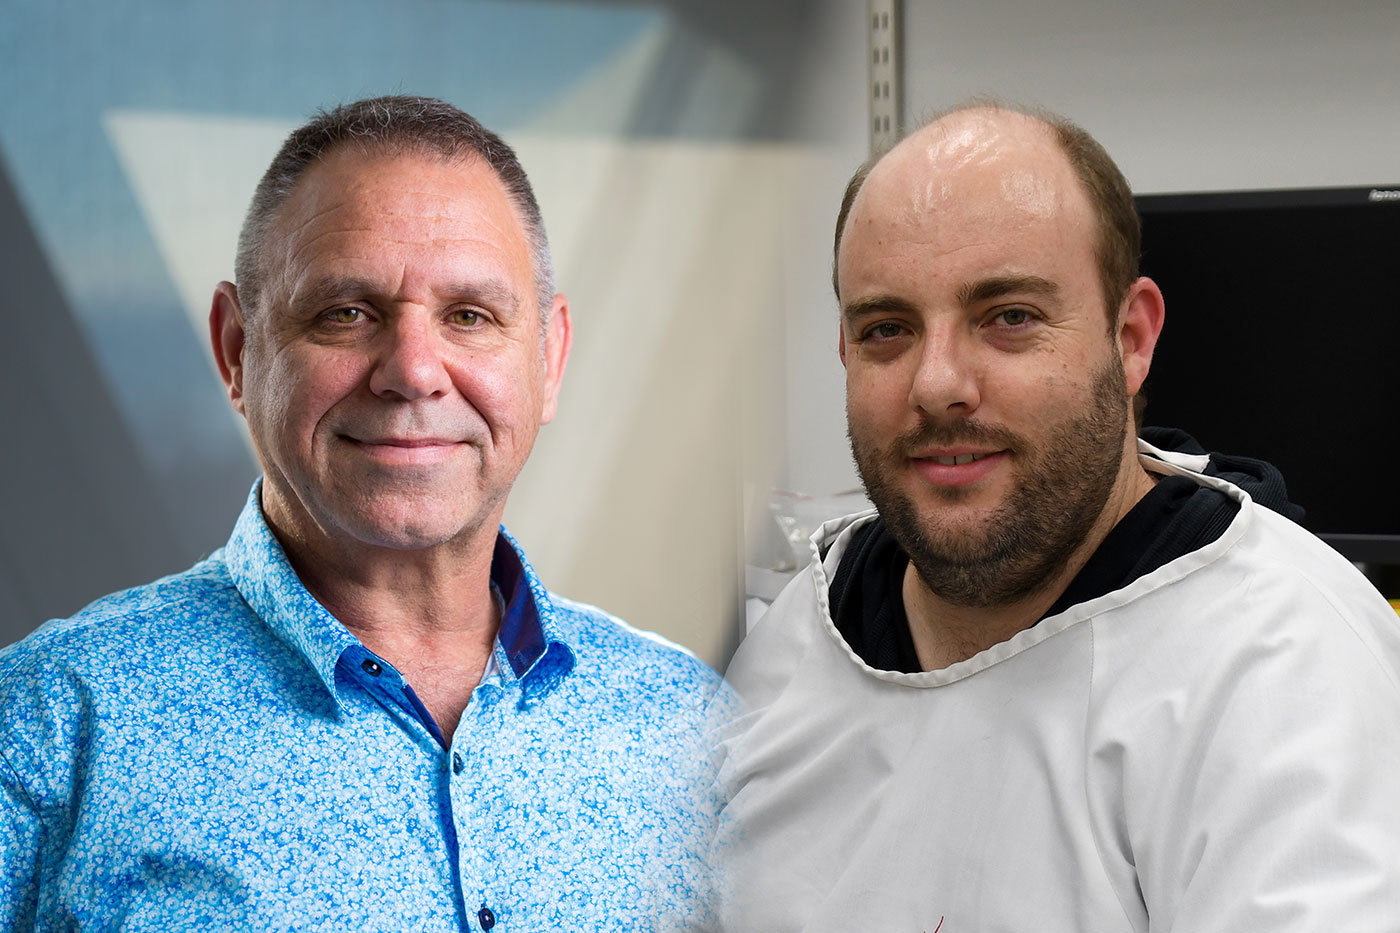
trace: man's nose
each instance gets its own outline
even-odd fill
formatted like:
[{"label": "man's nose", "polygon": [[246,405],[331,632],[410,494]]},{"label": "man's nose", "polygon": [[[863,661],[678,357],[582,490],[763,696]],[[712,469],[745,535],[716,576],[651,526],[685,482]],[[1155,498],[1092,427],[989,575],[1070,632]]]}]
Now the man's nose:
[{"label": "man's nose", "polygon": [[431,397],[448,391],[452,384],[443,355],[447,349],[447,344],[435,328],[429,314],[408,312],[395,316],[379,338],[378,356],[370,381],[370,388],[377,395],[410,400]]},{"label": "man's nose", "polygon": [[980,404],[980,383],[976,355],[969,339],[954,327],[941,326],[927,329],[916,362],[917,367],[911,385],[909,401],[911,406],[934,418],[949,414],[965,416],[975,411]]}]

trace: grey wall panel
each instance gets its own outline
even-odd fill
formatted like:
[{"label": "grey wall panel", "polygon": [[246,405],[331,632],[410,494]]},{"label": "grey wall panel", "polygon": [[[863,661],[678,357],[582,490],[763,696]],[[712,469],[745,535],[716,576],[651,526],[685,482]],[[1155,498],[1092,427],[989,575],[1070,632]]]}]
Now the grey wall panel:
[{"label": "grey wall panel", "polygon": [[0,280],[7,284],[0,297],[4,339],[0,341],[0,512],[6,519],[0,526],[0,645],[16,640],[47,618],[69,614],[102,594],[176,570],[185,562],[169,515],[116,407],[19,202],[7,168],[0,163]]}]

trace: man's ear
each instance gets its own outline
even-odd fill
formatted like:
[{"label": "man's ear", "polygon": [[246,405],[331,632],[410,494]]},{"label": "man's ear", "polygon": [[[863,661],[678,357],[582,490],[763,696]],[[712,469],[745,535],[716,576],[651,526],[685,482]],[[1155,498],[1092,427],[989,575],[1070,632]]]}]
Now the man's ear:
[{"label": "man's ear", "polygon": [[215,362],[234,408],[246,417],[243,400],[243,362],[245,343],[245,325],[235,285],[224,280],[216,286],[209,318],[210,337]]},{"label": "man's ear", "polygon": [[545,336],[545,382],[541,424],[550,422],[556,414],[558,395],[572,343],[572,328],[567,298],[561,293],[554,296]]},{"label": "man's ear", "polygon": [[844,335],[844,326],[839,326],[838,331],[839,335],[838,340],[838,355],[844,367],[847,363],[846,356],[846,349]]},{"label": "man's ear", "polygon": [[1149,278],[1140,277],[1131,285],[1120,309],[1116,336],[1122,360],[1127,390],[1130,397],[1137,395],[1147,376],[1156,344],[1164,323],[1164,299],[1158,286]]}]

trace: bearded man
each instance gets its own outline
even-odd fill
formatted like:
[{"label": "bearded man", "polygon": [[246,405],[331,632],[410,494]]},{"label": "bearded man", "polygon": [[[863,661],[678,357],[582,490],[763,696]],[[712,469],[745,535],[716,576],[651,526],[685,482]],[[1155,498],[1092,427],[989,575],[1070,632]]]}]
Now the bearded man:
[{"label": "bearded man", "polygon": [[1081,129],[1056,117],[979,104],[943,115],[855,174],[836,222],[835,274],[851,448],[875,510],[827,523],[812,537],[812,558],[741,647],[728,676],[751,707],[727,739],[721,781],[728,798],[720,840],[729,883],[722,925],[743,930],[1361,930],[1392,928],[1400,914],[1400,633],[1395,614],[1352,565],[1277,511],[1291,511],[1279,476],[1264,463],[1163,450],[1138,438],[1132,412],[1165,317],[1160,289],[1137,273],[1140,228],[1127,182],[1101,147]]}]

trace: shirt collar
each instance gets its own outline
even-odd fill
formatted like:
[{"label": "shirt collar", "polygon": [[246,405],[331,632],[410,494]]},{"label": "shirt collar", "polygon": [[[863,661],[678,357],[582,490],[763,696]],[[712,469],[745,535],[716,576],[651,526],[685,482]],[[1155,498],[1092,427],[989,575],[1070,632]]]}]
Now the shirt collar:
[{"label": "shirt collar", "polygon": [[497,637],[497,651],[504,655],[503,676],[520,681],[523,693],[522,702],[528,703],[551,692],[574,667],[576,657],[559,630],[557,607],[535,573],[515,539],[503,526],[498,533],[492,560],[491,578],[500,591],[505,605]]},{"label": "shirt collar", "polygon": [[[260,506],[261,479],[255,482],[223,554],[232,579],[243,598],[269,629],[308,663],[344,711],[336,681],[337,664],[348,649],[364,650],[359,640],[309,593],[300,581],[266,521]],[[519,682],[527,695],[541,696],[550,691],[574,666],[574,653],[559,633],[554,604],[512,536],[502,526],[496,539],[490,575],[504,602],[496,649],[502,679]]]},{"label": "shirt collar", "polygon": [[300,655],[314,670],[329,692],[340,702],[336,684],[336,665],[343,652],[359,645],[358,640],[309,593],[300,581],[266,522],[260,506],[261,478],[254,483],[225,549],[224,558],[235,586],[253,611],[276,636]]}]

